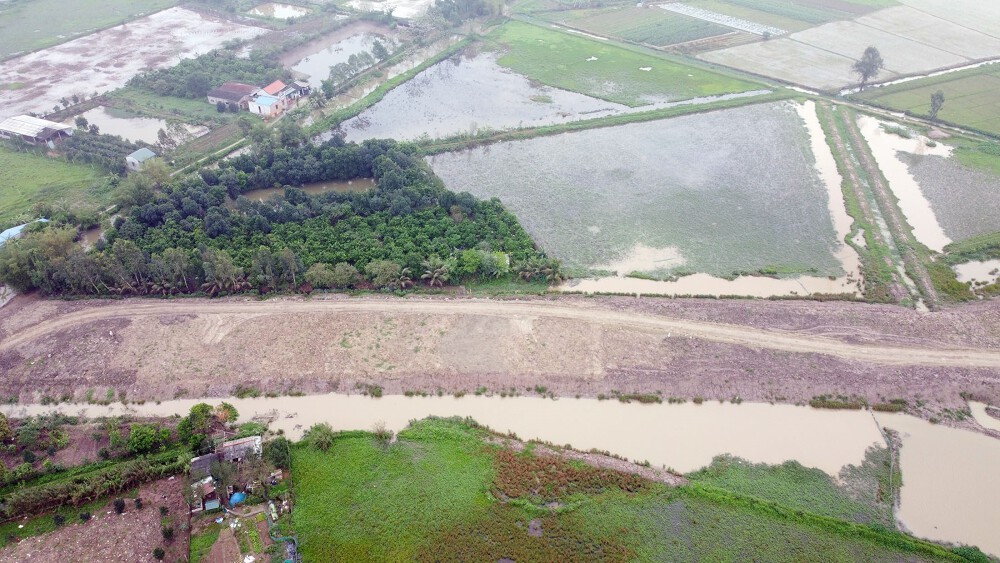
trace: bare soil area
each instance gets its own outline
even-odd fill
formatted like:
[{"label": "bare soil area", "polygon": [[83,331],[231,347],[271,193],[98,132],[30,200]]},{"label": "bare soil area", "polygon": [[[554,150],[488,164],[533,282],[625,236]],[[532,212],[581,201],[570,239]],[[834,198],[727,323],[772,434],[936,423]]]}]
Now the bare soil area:
[{"label": "bare soil area", "polygon": [[100,397],[109,389],[125,392],[130,400],[230,396],[240,387],[267,393],[353,392],[374,384],[382,387],[385,393],[518,390],[542,386],[561,396],[640,392],[674,397],[802,403],[820,394],[858,395],[874,402],[900,397],[932,408],[964,406],[963,394],[994,404],[1000,402],[1000,302],[985,302],[925,315],[899,307],[841,303],[605,298],[544,298],[508,300],[328,296],[321,298],[140,300],[61,302],[22,297],[0,311],[0,364],[6,376],[0,383],[0,396],[17,395],[22,402],[37,402],[43,394],[58,398],[68,392],[81,402],[90,388]]},{"label": "bare soil area", "polygon": [[[61,563],[71,561],[155,562],[152,553],[157,546],[165,550],[164,561],[186,561],[189,553],[188,534],[180,530],[181,524],[187,524],[189,517],[181,488],[185,480],[178,478],[170,478],[151,483],[139,489],[138,496],[143,500],[143,508],[137,510],[129,497],[124,514],[119,515],[114,512],[111,501],[99,511],[95,511],[91,520],[81,524],[78,520],[45,535],[25,539],[0,551],[0,563],[25,561]],[[166,506],[169,511],[166,522],[175,529],[174,539],[166,543],[162,538],[159,506]]]},{"label": "bare soil area", "polygon": [[80,95],[91,96],[94,92],[105,93],[123,86],[129,79],[142,71],[173,66],[183,58],[195,57],[220,46],[226,41],[239,38],[247,39],[263,33],[264,29],[240,25],[205,14],[175,7],[53,47],[4,62],[0,72],[0,83],[23,83],[25,87],[14,90],[0,90],[0,115],[4,117],[32,112],[50,112],[60,99]]}]

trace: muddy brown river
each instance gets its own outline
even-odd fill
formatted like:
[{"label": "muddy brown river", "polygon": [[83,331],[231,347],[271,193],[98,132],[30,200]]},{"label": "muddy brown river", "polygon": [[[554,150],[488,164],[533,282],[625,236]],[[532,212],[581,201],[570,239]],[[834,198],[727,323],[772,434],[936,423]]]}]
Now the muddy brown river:
[{"label": "muddy brown river", "polygon": [[[640,405],[590,399],[499,398],[482,396],[450,397],[421,397],[389,396],[375,399],[360,395],[331,394],[301,397],[227,399],[241,412],[241,421],[260,416],[272,418],[271,427],[297,439],[308,426],[325,421],[337,430],[368,429],[380,422],[397,432],[411,421],[429,416],[468,416],[500,432],[514,432],[523,439],[540,439],[585,450],[595,448],[684,473],[708,465],[715,455],[728,453],[756,462],[776,464],[792,459],[835,475],[844,465],[860,463],[868,446],[884,443],[876,422],[902,435],[901,465],[904,482],[898,514],[901,525],[918,536],[943,541],[973,544],[994,555],[1000,554],[1000,480],[995,479],[1000,462],[1000,440],[982,434],[933,424],[905,414],[872,414],[866,411],[831,411],[786,405],[717,403]],[[199,400],[179,400],[139,405],[4,405],[3,412],[12,417],[57,410],[94,417],[131,413],[150,416],[183,415]]]}]

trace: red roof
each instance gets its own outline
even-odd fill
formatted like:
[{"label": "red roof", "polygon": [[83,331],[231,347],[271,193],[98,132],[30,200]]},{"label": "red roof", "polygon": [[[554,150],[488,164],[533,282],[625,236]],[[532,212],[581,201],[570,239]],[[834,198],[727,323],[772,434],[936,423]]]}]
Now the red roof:
[{"label": "red roof", "polygon": [[279,92],[286,87],[286,84],[279,80],[277,80],[262,89],[268,94],[271,95],[275,95]]}]

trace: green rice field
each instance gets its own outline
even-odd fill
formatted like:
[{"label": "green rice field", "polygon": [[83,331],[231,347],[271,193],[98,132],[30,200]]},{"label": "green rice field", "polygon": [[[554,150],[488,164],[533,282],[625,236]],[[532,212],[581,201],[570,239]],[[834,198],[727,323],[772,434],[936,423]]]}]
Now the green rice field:
[{"label": "green rice field", "polygon": [[626,7],[562,21],[574,28],[582,29],[595,34],[619,38],[629,41],[657,46],[667,46],[728,33],[732,30],[727,27],[655,8],[646,8]]},{"label": "green rice field", "polygon": [[[0,59],[58,44],[128,20],[140,15],[147,15],[178,4],[178,0],[13,0],[0,3]],[[73,17],[63,17],[70,13]]]},{"label": "green rice field", "polygon": [[759,85],[671,60],[637,52],[589,38],[552,30],[521,22],[512,21],[491,33],[487,39],[502,53],[499,64],[527,77],[548,85],[635,107],[659,101],[679,100],[759,89]]},{"label": "green rice field", "polygon": [[[763,561],[916,561],[961,560],[945,549],[884,528],[874,528],[798,510],[705,483],[675,488],[627,474],[534,454],[531,444],[521,454],[486,442],[489,434],[469,421],[426,419],[401,432],[395,444],[379,444],[373,434],[358,431],[339,434],[326,453],[305,442],[293,447],[293,484],[296,501],[292,520],[305,561],[499,561],[731,561],[752,558]],[[795,480],[795,475],[780,473],[772,479],[790,495],[782,499],[808,504],[814,483]]]},{"label": "green rice field", "polygon": [[895,0],[847,0],[831,2],[824,0],[691,0],[685,3],[701,8],[762,24],[776,27],[790,31],[798,31],[833,21],[851,19],[879,8],[899,5]]},{"label": "green rice field", "polygon": [[863,99],[894,109],[925,116],[929,114],[931,95],[940,89],[945,95],[945,103],[937,118],[944,121],[1000,136],[1000,63],[981,67],[880,88],[871,89],[858,95]]}]

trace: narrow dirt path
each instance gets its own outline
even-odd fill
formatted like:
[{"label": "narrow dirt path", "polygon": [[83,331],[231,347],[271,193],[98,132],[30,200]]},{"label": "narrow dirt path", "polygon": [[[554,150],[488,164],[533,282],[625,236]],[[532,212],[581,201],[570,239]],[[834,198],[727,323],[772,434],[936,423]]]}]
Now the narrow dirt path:
[{"label": "narrow dirt path", "polygon": [[907,224],[893,198],[888,184],[873,157],[858,127],[856,119],[844,119],[850,140],[855,150],[856,155],[872,183],[872,188],[882,214],[889,226],[903,260],[908,274],[917,285],[929,309],[934,310],[938,308],[939,296],[922,261],[913,249],[919,244],[913,237],[911,227]]},{"label": "narrow dirt path", "polygon": [[273,315],[321,313],[421,314],[570,319],[615,328],[626,328],[663,334],[667,338],[692,338],[722,343],[803,354],[820,354],[868,363],[977,368],[1000,368],[1000,352],[958,347],[917,347],[851,344],[832,338],[794,332],[718,323],[704,322],[607,310],[595,307],[536,301],[521,302],[505,301],[407,299],[315,300],[232,301],[156,301],[130,300],[55,316],[22,330],[0,342],[0,351],[12,349],[23,343],[63,330],[100,320],[186,314],[240,314]]}]

